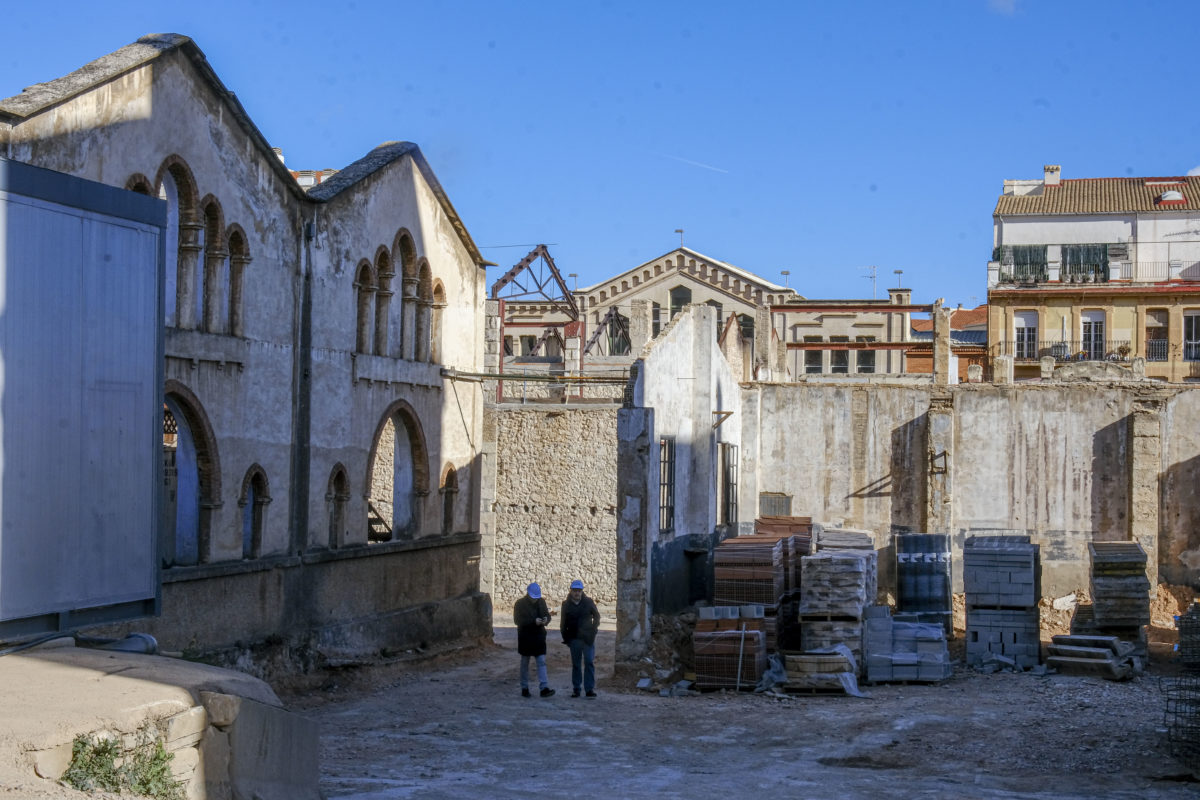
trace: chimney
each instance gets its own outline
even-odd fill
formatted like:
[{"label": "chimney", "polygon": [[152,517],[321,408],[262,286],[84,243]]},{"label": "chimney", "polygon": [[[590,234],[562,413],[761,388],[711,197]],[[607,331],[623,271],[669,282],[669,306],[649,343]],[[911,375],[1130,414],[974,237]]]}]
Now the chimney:
[{"label": "chimney", "polygon": [[1060,186],[1060,175],[1061,169],[1060,165],[1044,165],[1044,186]]},{"label": "chimney", "polygon": [[272,149],[275,155],[277,156],[281,163],[285,163],[284,156],[281,148],[273,147]]}]

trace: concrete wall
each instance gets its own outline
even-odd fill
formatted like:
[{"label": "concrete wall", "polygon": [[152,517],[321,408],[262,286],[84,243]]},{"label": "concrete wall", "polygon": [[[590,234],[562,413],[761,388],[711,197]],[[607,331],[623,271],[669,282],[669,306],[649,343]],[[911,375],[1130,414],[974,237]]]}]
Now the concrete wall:
[{"label": "concrete wall", "polygon": [[[1025,533],[1041,544],[1043,594],[1057,596],[1088,586],[1087,541],[1139,540],[1152,558],[1151,572],[1178,584],[1195,578],[1200,560],[1200,540],[1194,523],[1200,508],[1191,493],[1200,460],[1200,438],[1190,433],[1200,422],[1200,396],[1187,389],[1163,393],[1147,384],[970,385],[941,388],[757,385],[744,389],[744,505],[753,509],[759,492],[779,492],[793,496],[793,513],[875,531],[877,548],[887,547],[891,532],[906,530],[953,533],[957,553],[966,536],[978,533]],[[1134,448],[1132,422],[1138,409],[1150,414],[1154,438]],[[1151,490],[1158,503],[1138,503],[1143,492]],[[1147,458],[1158,467],[1144,477]],[[1147,539],[1139,527],[1149,523],[1153,531]]]},{"label": "concrete wall", "polygon": [[489,406],[486,412],[489,451],[494,441],[496,464],[493,488],[483,490],[491,512],[493,531],[484,541],[485,570],[482,585],[493,597],[498,619],[503,620],[530,582],[539,582],[552,609],[565,598],[572,579],[583,579],[586,591],[607,615],[616,605],[616,488],[617,484],[616,407],[553,407]]}]

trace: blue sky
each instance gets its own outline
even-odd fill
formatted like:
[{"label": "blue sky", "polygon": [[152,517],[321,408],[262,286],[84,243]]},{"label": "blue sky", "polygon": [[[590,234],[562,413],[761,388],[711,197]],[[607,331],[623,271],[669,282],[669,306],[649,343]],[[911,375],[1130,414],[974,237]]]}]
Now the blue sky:
[{"label": "blue sky", "polygon": [[1064,178],[1183,174],[1200,165],[1200,106],[1189,37],[1200,28],[1200,3],[1000,0],[862,3],[730,2],[267,2],[18,3],[5,8],[5,47],[0,54],[0,97],[58,76],[153,31],[191,35],[267,137],[295,168],[341,168],[383,141],[403,138],[420,144],[484,255],[498,264],[491,281],[536,243],[547,242],[559,266],[583,286],[656,257],[679,244],[678,227],[689,247],[778,281],[786,268],[791,286],[812,298],[872,297],[867,267],[877,266],[879,296],[900,277],[918,302],[982,303],[991,244],[991,213],[1004,178],[1040,178],[1043,163],[1061,163]]}]

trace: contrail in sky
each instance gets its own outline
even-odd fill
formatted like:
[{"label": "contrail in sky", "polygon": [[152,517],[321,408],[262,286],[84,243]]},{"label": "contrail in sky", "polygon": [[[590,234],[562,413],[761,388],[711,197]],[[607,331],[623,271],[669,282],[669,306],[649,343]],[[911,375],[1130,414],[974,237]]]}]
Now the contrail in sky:
[{"label": "contrail in sky", "polygon": [[659,154],[664,157],[697,167],[725,174],[729,174],[728,170],[699,162],[676,156],[664,154]]}]

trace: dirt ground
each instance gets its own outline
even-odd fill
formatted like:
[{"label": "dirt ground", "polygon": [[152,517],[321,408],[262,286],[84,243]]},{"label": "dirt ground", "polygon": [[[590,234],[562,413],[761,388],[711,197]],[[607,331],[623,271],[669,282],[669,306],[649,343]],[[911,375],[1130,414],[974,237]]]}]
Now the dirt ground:
[{"label": "dirt ground", "polygon": [[664,697],[636,689],[637,674],[612,674],[613,632],[602,632],[598,644],[599,698],[570,698],[568,649],[551,639],[548,661],[554,698],[519,697],[514,629],[497,628],[494,641],[470,652],[338,676],[318,691],[290,698],[292,708],[320,722],[322,789],[329,798],[563,797],[582,794],[607,798],[741,796],[764,790],[796,798],[1197,798],[1200,784],[1167,750],[1160,678],[1174,669],[1170,663],[1152,663],[1146,675],[1121,683],[1077,676],[1000,673],[986,675],[959,665],[942,685],[869,685],[869,699],[824,695],[772,696],[715,692],[696,696]]}]

